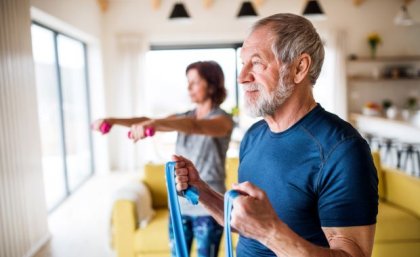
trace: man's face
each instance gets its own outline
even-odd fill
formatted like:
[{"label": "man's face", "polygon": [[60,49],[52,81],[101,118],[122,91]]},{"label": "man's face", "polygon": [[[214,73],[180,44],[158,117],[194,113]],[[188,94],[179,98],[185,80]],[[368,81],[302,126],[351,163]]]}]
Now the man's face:
[{"label": "man's face", "polygon": [[245,93],[245,106],[250,115],[255,117],[271,115],[277,110],[292,93],[294,86],[289,76],[290,72],[286,65],[283,65],[278,62],[271,48],[273,38],[268,28],[264,27],[255,30],[245,41],[241,53],[241,58],[243,62],[243,67],[237,81],[243,86]]}]

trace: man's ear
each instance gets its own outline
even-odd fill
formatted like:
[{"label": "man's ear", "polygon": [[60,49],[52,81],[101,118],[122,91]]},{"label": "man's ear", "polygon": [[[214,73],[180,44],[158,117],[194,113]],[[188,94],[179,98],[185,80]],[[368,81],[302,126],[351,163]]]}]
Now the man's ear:
[{"label": "man's ear", "polygon": [[296,63],[294,71],[294,83],[297,84],[301,83],[308,75],[310,66],[311,66],[311,58],[308,54],[304,53],[299,56],[299,57],[296,61]]}]

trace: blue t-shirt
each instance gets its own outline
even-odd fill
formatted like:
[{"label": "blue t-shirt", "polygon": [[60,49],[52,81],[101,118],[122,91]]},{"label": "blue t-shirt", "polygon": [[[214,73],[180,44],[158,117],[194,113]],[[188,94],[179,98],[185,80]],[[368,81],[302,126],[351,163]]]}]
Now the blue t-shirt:
[{"label": "blue t-shirt", "polygon": [[[305,239],[317,245],[325,247],[329,246],[321,227],[342,227],[368,225],[375,224],[378,207],[377,175],[372,159],[369,147],[366,142],[352,126],[335,115],[326,111],[319,105],[286,131],[278,133],[271,132],[266,122],[262,120],[253,125],[245,135],[240,148],[239,182],[249,181],[265,191],[273,207],[281,220],[287,224],[292,230]],[[273,252],[257,241],[241,236],[237,248],[237,257],[275,256]]]}]

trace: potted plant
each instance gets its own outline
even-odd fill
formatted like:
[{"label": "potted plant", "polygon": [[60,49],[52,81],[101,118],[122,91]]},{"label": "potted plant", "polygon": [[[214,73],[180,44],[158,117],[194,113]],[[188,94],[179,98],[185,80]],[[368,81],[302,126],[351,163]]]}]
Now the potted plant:
[{"label": "potted plant", "polygon": [[382,40],[378,33],[374,32],[373,32],[368,35],[368,43],[370,47],[371,55],[371,57],[372,59],[376,58],[376,54],[377,46],[382,43]]},{"label": "potted plant", "polygon": [[412,116],[414,116],[415,113],[417,108],[418,103],[417,102],[417,98],[415,97],[408,97],[406,101],[405,108],[402,112],[403,119],[407,121],[411,120]]},{"label": "potted plant", "polygon": [[365,103],[362,109],[362,113],[365,115],[370,116],[380,116],[380,105],[374,102],[370,101],[369,101]]},{"label": "potted plant", "polygon": [[382,102],[382,107],[385,113],[385,116],[390,119],[395,119],[398,113],[398,111],[396,107],[395,107],[390,99],[384,99]]}]

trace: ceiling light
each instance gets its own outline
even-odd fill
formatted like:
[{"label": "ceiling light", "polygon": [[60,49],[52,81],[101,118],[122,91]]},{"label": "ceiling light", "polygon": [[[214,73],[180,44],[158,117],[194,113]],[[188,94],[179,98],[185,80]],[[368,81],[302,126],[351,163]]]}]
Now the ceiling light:
[{"label": "ceiling light", "polygon": [[319,20],[326,19],[326,16],[323,10],[317,0],[309,0],[307,3],[305,9],[304,7],[303,16],[304,16],[311,19],[315,19]]},{"label": "ceiling light", "polygon": [[169,17],[169,19],[189,19],[190,17],[190,16],[187,11],[185,7],[182,3],[176,3],[173,8],[171,13]]},{"label": "ceiling light", "polygon": [[249,1],[244,1],[241,6],[239,13],[237,15],[238,18],[247,17],[253,17],[258,16],[258,15],[253,6],[251,2]]},{"label": "ceiling light", "polygon": [[415,22],[408,13],[406,5],[402,5],[395,18],[394,21],[395,24],[401,26],[411,26],[415,24]]}]

